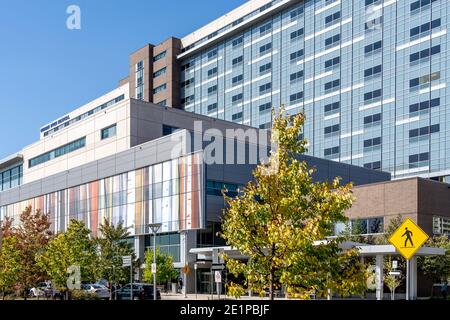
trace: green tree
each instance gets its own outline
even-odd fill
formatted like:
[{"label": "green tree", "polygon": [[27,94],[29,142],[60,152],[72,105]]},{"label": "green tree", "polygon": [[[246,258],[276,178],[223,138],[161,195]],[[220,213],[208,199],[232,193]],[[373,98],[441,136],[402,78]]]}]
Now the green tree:
[{"label": "green tree", "polygon": [[[157,283],[166,285],[168,283],[178,275],[178,273],[174,267],[173,262],[173,257],[166,253],[161,252],[160,248],[158,246],[156,252],[156,257],[157,271],[156,273]],[[144,262],[145,266],[143,274],[144,281],[149,282],[153,282],[153,274],[151,268],[153,261],[154,254],[152,250],[147,250],[145,254]]]},{"label": "green tree", "polygon": [[449,237],[445,235],[435,236],[429,239],[425,245],[431,247],[440,248],[446,250],[445,255],[441,256],[432,256],[420,257],[419,261],[419,267],[423,270],[426,275],[436,282],[447,281],[450,277],[450,242]]},{"label": "green tree", "polygon": [[17,244],[18,242],[16,236],[3,237],[2,246],[0,249],[0,290],[2,293],[2,299],[4,299],[6,292],[12,291],[13,286],[18,282],[22,267],[21,262],[21,255],[18,249]]},{"label": "green tree", "polygon": [[297,160],[296,155],[304,153],[306,141],[299,138],[304,121],[303,114],[285,117],[283,107],[281,111],[274,119],[271,141],[277,144],[277,149],[272,152],[267,164],[261,164],[253,171],[254,181],[249,182],[236,198],[230,198],[224,194],[228,207],[225,211],[221,234],[228,244],[250,258],[249,263],[227,258],[227,267],[235,276],[244,275],[246,280],[244,286],[233,283],[229,286],[229,295],[240,296],[247,290],[257,291],[261,296],[269,289],[270,300],[274,298],[274,290],[283,286],[291,297],[307,298],[313,293],[323,295],[329,289],[343,295],[364,293],[365,287],[365,269],[359,261],[357,249],[349,249],[344,252],[340,249],[341,237],[322,241],[333,234],[334,224],[338,222],[348,222],[343,212],[352,206],[351,183],[341,187],[339,177],[330,182],[314,182],[312,177],[314,170],[308,166],[306,162]]},{"label": "green tree", "polygon": [[46,271],[56,288],[63,291],[68,291],[68,268],[74,266],[79,267],[80,273],[80,281],[94,281],[96,278],[96,266],[98,261],[94,242],[90,237],[90,230],[86,228],[85,223],[75,220],[71,220],[67,232],[58,234],[54,239],[50,241],[43,253],[38,256],[37,259],[39,266]]},{"label": "green tree", "polygon": [[[108,220],[105,220],[103,224],[99,226],[100,236],[95,239],[97,247],[99,258],[98,264],[99,274],[101,278],[108,280],[110,284],[110,289],[112,283],[122,283],[128,281],[129,277],[129,272],[127,268],[122,268],[122,256],[134,255],[133,249],[127,239],[130,235],[127,228],[124,227],[122,221],[116,226]],[[110,290],[110,294],[112,295],[112,290]]]},{"label": "green tree", "polygon": [[18,283],[22,289],[30,288],[40,281],[45,280],[47,276],[46,272],[37,264],[36,259],[37,255],[41,254],[53,236],[52,232],[50,230],[51,223],[48,215],[39,210],[32,210],[32,206],[28,206],[20,215],[20,222],[18,227],[14,227],[8,231],[16,237],[18,251],[20,255],[20,262],[21,266],[19,274]]}]

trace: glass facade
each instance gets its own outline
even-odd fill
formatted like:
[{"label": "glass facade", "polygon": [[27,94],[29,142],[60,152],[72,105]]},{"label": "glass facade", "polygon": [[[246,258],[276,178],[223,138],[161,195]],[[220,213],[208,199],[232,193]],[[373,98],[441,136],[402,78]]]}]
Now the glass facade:
[{"label": "glass facade", "polygon": [[19,165],[2,171],[0,171],[0,191],[5,191],[18,186],[22,184],[23,172],[23,165]]},{"label": "glass facade", "polygon": [[202,154],[198,153],[139,169],[118,175],[48,194],[24,201],[0,207],[0,220],[10,216],[15,224],[19,224],[19,214],[28,206],[49,214],[52,225],[51,230],[55,232],[65,231],[71,219],[83,221],[95,236],[99,225],[106,219],[116,224],[121,221],[128,227],[134,227],[130,229],[131,236],[148,233],[145,226],[151,223],[163,223],[160,232],[164,233],[203,228],[204,224],[204,199]]},{"label": "glass facade", "polygon": [[260,128],[270,128],[271,118],[270,108],[284,105],[289,113],[294,114],[303,111],[306,116],[304,135],[308,142],[308,154],[360,166],[391,172],[397,178],[423,174],[429,177],[447,176],[450,172],[450,109],[446,108],[449,91],[446,82],[448,78],[448,54],[450,11],[445,0],[426,1],[400,0],[356,0],[348,1],[306,0],[292,2],[291,6],[270,16],[263,21],[241,29],[229,37],[209,46],[201,41],[194,46],[204,45],[204,49],[190,55],[186,49],[181,62],[181,97],[184,110]]}]

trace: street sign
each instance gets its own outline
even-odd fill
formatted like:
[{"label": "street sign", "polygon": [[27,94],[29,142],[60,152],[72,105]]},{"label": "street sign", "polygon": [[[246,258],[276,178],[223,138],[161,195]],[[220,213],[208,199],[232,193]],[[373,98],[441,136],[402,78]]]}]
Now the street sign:
[{"label": "street sign", "polygon": [[215,281],[216,283],[220,283],[222,282],[222,278],[221,273],[220,271],[215,271]]},{"label": "street sign", "polygon": [[198,268],[198,266],[196,262],[194,265],[194,269],[197,270]]},{"label": "street sign", "polygon": [[415,253],[429,238],[427,234],[416,224],[410,219],[406,218],[396,231],[392,235],[389,239],[390,243],[393,244],[403,257],[408,261]]},{"label": "street sign", "polygon": [[123,267],[127,267],[131,266],[131,258],[133,257],[129,256],[122,256],[123,266]]},{"label": "street sign", "polygon": [[225,266],[223,265],[212,265],[211,268],[211,270],[224,270],[225,268]]},{"label": "street sign", "polygon": [[393,269],[397,269],[398,265],[398,261],[397,260],[393,260],[392,263],[392,267]]},{"label": "street sign", "polygon": [[185,274],[189,274],[190,270],[189,265],[187,264],[183,267],[182,272]]},{"label": "street sign", "polygon": [[151,267],[151,271],[154,275],[157,271],[157,268],[156,263],[152,263]]},{"label": "street sign", "polygon": [[389,275],[397,276],[400,276],[401,272],[399,271],[391,271],[390,270]]}]

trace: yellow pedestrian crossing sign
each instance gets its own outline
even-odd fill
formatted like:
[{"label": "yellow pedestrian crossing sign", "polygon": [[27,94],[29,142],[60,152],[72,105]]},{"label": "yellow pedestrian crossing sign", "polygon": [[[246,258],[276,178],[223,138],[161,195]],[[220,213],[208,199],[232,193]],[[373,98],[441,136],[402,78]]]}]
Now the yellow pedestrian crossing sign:
[{"label": "yellow pedestrian crossing sign", "polygon": [[396,231],[392,235],[389,239],[389,242],[393,244],[406,260],[409,260],[422,245],[428,240],[429,236],[415,223],[410,219],[406,218]]}]

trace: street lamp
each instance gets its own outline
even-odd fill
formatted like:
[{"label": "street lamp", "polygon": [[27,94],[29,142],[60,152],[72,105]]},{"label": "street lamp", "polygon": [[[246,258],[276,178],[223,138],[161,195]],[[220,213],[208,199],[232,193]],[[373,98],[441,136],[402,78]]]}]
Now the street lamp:
[{"label": "street lamp", "polygon": [[150,224],[148,225],[152,231],[154,239],[154,249],[153,264],[152,269],[154,286],[153,291],[153,299],[155,300],[157,299],[156,294],[157,296],[156,283],[156,235],[159,229],[161,228],[162,224],[160,223],[156,223],[154,224]]}]

